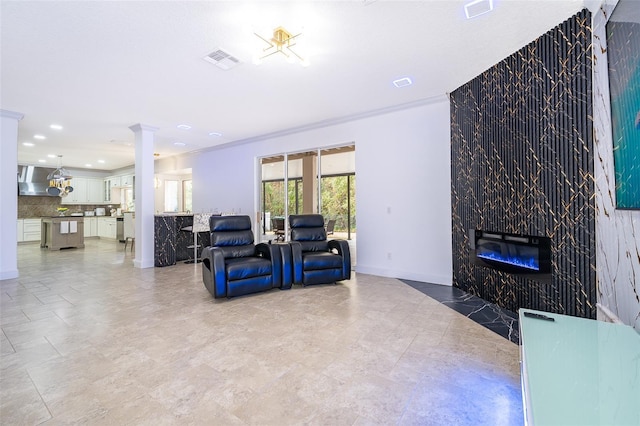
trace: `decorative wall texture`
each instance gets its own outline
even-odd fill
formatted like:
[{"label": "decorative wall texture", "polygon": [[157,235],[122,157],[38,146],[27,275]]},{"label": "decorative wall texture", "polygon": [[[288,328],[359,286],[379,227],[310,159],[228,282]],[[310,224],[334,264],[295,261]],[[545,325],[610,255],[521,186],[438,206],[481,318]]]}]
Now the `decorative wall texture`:
[{"label": "decorative wall texture", "polygon": [[[453,266],[453,285],[512,311],[524,307],[590,318],[596,316],[595,239],[595,207],[594,203],[591,44],[591,13],[585,9],[455,91],[451,95]],[[549,284],[471,264],[469,258],[469,229],[547,236],[552,240],[552,278]]]},{"label": "decorative wall texture", "polygon": [[[594,56],[593,79],[594,103],[594,142],[596,198],[596,248],[598,291],[598,304],[625,323],[632,326],[640,332],[640,248],[640,211],[615,210],[615,187],[613,149],[610,109],[605,25],[618,0],[612,0],[604,3],[600,11],[593,16]],[[606,319],[600,310],[597,318]]]}]

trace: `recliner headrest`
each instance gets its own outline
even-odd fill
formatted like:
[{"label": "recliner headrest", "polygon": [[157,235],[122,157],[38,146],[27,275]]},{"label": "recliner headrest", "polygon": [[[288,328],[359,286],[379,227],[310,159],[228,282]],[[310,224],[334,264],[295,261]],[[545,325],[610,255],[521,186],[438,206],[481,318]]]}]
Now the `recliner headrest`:
[{"label": "recliner headrest", "polygon": [[216,247],[233,246],[239,246],[250,245],[254,243],[254,239],[252,231],[248,230],[242,231],[229,231],[211,232],[211,245]]},{"label": "recliner headrest", "polygon": [[210,217],[210,232],[227,231],[236,231],[251,230],[251,221],[249,215],[244,215],[240,216],[214,216]]},{"label": "recliner headrest", "polygon": [[290,228],[303,228],[324,227],[324,217],[320,214],[304,214],[302,215],[290,215],[289,218]]}]

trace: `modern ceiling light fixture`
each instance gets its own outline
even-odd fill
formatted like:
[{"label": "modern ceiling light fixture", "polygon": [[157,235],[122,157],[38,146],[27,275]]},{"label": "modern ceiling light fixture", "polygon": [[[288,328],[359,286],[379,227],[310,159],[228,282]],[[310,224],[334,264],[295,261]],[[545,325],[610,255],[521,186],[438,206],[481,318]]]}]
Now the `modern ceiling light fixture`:
[{"label": "modern ceiling light fixture", "polygon": [[54,196],[66,197],[69,193],[73,192],[73,188],[71,185],[71,181],[72,177],[68,170],[60,166],[62,155],[58,155],[58,164],[56,169],[47,176],[47,180],[49,181],[49,186],[47,189],[47,194]]},{"label": "modern ceiling light fixture", "polygon": [[467,19],[471,19],[489,12],[493,10],[493,0],[475,0],[468,3],[464,5],[465,14]]},{"label": "modern ceiling light fixture", "polygon": [[399,88],[411,85],[413,83],[411,79],[408,77],[403,77],[405,78],[398,79],[393,81],[394,86],[398,88]]},{"label": "modern ceiling light fixture", "polygon": [[297,44],[297,38],[303,34],[301,33],[294,35],[282,27],[278,27],[273,32],[273,36],[269,39],[265,38],[255,32],[254,34],[259,38],[269,45],[262,50],[261,56],[258,56],[254,61],[254,63],[259,64],[267,57],[280,53],[286,57],[290,61],[299,60],[302,66],[308,66],[310,62],[292,49]]}]

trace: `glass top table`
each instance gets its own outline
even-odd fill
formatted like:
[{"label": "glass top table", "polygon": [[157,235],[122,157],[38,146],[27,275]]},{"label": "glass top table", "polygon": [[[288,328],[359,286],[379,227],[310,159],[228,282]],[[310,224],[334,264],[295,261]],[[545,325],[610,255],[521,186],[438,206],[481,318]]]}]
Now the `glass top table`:
[{"label": "glass top table", "polygon": [[[525,309],[519,310],[523,397],[527,425],[640,425],[640,335],[629,326]],[[553,319],[554,321],[524,316],[526,312],[540,314]]]}]

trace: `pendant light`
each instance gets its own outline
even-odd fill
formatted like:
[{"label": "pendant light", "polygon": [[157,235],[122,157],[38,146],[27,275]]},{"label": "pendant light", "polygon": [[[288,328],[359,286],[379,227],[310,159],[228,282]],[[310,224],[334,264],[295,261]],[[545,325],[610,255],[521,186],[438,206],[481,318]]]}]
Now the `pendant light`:
[{"label": "pendant light", "polygon": [[56,169],[47,176],[47,180],[49,181],[49,186],[47,189],[47,193],[52,196],[66,197],[69,193],[73,192],[73,188],[71,185],[71,181],[72,177],[68,170],[60,166],[62,155],[58,155],[58,164]]}]

